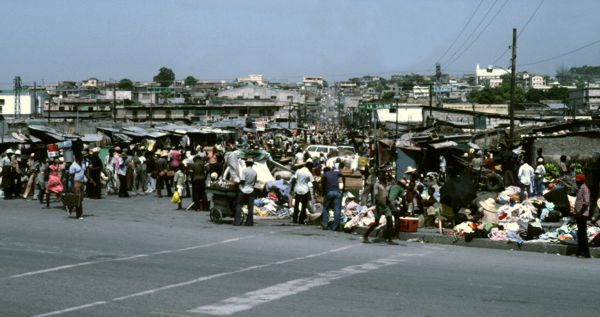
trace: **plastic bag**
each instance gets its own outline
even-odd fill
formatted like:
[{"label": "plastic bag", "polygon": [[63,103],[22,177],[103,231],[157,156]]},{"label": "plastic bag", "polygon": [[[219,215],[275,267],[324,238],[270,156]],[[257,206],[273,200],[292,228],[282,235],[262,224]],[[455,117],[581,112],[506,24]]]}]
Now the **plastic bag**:
[{"label": "plastic bag", "polygon": [[173,204],[177,204],[181,202],[181,199],[177,191],[175,191],[171,199],[171,201]]}]

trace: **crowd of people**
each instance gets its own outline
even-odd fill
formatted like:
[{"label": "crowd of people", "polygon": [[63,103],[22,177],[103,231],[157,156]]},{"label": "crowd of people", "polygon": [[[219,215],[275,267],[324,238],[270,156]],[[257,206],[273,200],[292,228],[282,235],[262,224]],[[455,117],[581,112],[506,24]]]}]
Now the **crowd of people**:
[{"label": "crowd of people", "polygon": [[[210,146],[190,146],[189,139],[184,139],[180,144],[148,147],[143,144],[122,144],[101,148],[75,143],[71,149],[63,149],[63,154],[39,152],[22,153],[20,149],[8,149],[2,158],[1,185],[5,199],[31,198],[38,200],[43,207],[49,208],[52,196],[59,200],[70,195],[75,202],[66,207],[67,213],[75,213],[76,218],[83,219],[83,198],[100,199],[106,195],[117,195],[122,198],[138,195],[154,195],[158,198],[167,197],[177,204],[177,209],[209,210],[206,188],[219,178],[232,182],[238,192],[234,212],[234,225],[253,226],[255,199],[266,198],[291,210],[291,222],[298,224],[309,224],[309,215],[319,214],[322,229],[340,231],[349,216],[342,209],[357,198],[340,185],[349,174],[359,174],[364,183],[358,192],[360,203],[353,204],[372,208],[374,217],[362,237],[364,243],[370,243],[369,235],[385,221],[385,237],[388,244],[395,244],[394,239],[399,237],[401,217],[421,216],[425,226],[434,227],[441,222],[440,204],[444,182],[454,174],[464,174],[476,188],[490,173],[499,175],[503,187],[518,186],[526,197],[541,196],[548,187],[544,155],[538,150],[535,168],[527,162],[519,149],[502,148],[494,153],[486,150],[469,150],[464,156],[466,163],[463,169],[451,172],[444,157],[440,156],[438,169],[430,173],[410,166],[399,176],[394,164],[379,166],[375,164],[373,144],[365,137],[358,142],[348,137],[347,131],[335,130],[322,133],[310,133],[303,131],[291,137],[271,132],[261,134],[241,133],[237,138],[225,140]],[[278,174],[263,187],[258,185],[253,156],[248,154],[242,161],[236,153],[240,150],[268,153],[291,170],[288,174]],[[591,190],[585,185],[585,176],[580,173],[574,179],[576,187],[575,219],[582,224],[594,216],[590,209],[598,195],[597,183]],[[350,157],[330,161],[332,154],[321,153],[313,157],[304,149],[311,144],[333,145],[350,144],[357,150]],[[566,156],[562,156],[558,165],[562,178],[570,176]],[[368,159],[366,165],[353,163],[360,155]],[[182,201],[189,198],[189,205],[185,209]],[[321,210],[317,210],[317,200],[321,201]],[[582,251],[584,257],[590,252]]]}]

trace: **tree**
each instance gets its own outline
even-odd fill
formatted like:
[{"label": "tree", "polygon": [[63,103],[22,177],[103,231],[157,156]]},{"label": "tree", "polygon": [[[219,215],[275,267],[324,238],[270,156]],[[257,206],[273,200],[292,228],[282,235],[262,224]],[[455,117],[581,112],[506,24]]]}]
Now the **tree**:
[{"label": "tree", "polygon": [[395,95],[396,94],[392,91],[387,91],[389,92],[384,92],[382,95],[381,99],[384,100],[393,100]]},{"label": "tree", "polygon": [[185,86],[195,86],[197,82],[197,79],[194,77],[190,75],[185,78],[184,81]]},{"label": "tree", "polygon": [[130,79],[124,78],[119,81],[118,86],[117,86],[119,90],[133,90],[133,83]]},{"label": "tree", "polygon": [[546,98],[552,100],[560,100],[564,102],[562,103],[568,104],[569,102],[569,92],[568,88],[555,86],[551,88],[546,92]]},{"label": "tree", "polygon": [[155,82],[159,83],[161,87],[167,87],[174,83],[175,78],[175,74],[174,73],[171,69],[165,67],[161,67],[157,75],[153,77],[154,82]]},{"label": "tree", "polygon": [[544,91],[537,89],[529,89],[525,95],[526,100],[529,102],[537,103],[541,101],[539,100],[545,99],[545,95]]}]

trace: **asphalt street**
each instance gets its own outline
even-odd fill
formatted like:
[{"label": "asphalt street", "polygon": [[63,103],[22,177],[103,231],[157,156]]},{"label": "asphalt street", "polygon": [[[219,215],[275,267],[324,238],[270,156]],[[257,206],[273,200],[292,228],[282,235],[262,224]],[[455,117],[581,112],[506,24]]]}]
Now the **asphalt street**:
[{"label": "asphalt street", "polygon": [[175,211],[167,198],[160,199],[149,196],[120,199],[112,196],[105,199],[84,201],[85,219],[69,218],[56,202],[51,209],[42,209],[37,201],[0,201],[0,316],[199,316],[222,315],[251,316],[489,316],[598,316],[600,262],[596,259],[584,259],[546,254],[484,249],[401,241],[399,246],[389,246],[382,243],[362,244],[356,235],[321,230],[318,226],[289,226],[286,221],[257,219],[254,227],[235,227],[227,223],[218,225],[210,222],[208,213]]}]

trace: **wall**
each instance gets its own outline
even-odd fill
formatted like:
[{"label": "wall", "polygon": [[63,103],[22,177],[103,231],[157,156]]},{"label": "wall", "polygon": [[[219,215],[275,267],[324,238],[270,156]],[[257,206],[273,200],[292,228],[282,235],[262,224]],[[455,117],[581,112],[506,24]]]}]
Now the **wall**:
[{"label": "wall", "polygon": [[593,152],[597,152],[600,151],[600,138],[592,136],[584,136],[577,135],[573,136],[569,136],[554,138],[537,138],[534,142],[533,151],[537,151],[538,148],[542,147],[544,157],[548,160],[558,162],[561,155],[567,155],[568,157],[577,156],[581,158],[591,158]]}]

